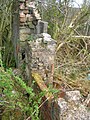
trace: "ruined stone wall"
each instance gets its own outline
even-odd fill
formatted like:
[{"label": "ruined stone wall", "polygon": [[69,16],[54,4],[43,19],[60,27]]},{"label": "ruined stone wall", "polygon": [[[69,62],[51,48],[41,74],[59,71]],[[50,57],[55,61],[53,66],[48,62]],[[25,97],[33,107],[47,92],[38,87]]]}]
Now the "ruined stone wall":
[{"label": "ruined stone wall", "polygon": [[33,33],[35,33],[35,29],[39,19],[40,21],[41,19],[40,14],[38,12],[38,8],[37,10],[36,4],[33,0],[33,2],[30,2],[30,0],[20,0],[19,4],[19,8],[20,20],[20,40],[23,41],[21,40],[26,40],[28,36],[29,35]]},{"label": "ruined stone wall", "polygon": [[35,31],[36,25],[39,19],[40,21],[41,19],[41,18],[36,7],[36,5],[34,1],[33,2],[29,2],[32,0],[19,0],[19,10],[20,24],[19,28],[20,38],[20,51],[19,58],[20,64],[23,58],[22,56],[25,54],[25,46],[26,40],[28,40],[31,34],[35,34]]},{"label": "ruined stone wall", "polygon": [[[48,34],[47,33],[47,29],[48,23],[43,21],[41,21],[40,15],[39,15],[35,5],[35,1],[31,2],[28,0],[20,0],[20,6],[19,4],[20,10],[20,52],[20,64],[22,64],[22,66],[25,62],[25,74],[31,85],[32,81],[32,72],[37,73],[41,75],[46,85],[53,84],[54,65],[55,51],[56,45],[56,41],[52,39],[50,35]],[[78,90],[74,91],[68,91],[62,90],[60,94],[63,94],[63,97],[59,97],[56,99],[51,101],[51,103],[45,102],[41,109],[42,117],[43,115],[43,120],[90,120],[90,112],[88,112],[87,107],[87,106],[90,102],[90,96],[87,97],[89,98],[84,101],[86,102],[83,102],[83,98]]]},{"label": "ruined stone wall", "polygon": [[54,68],[54,64],[55,50],[56,44],[55,40],[52,39],[50,35],[46,33],[43,33],[35,36],[38,38],[33,41],[29,41],[27,42],[26,57],[27,68],[26,69],[32,72],[38,72],[42,77],[46,84],[51,83],[52,83],[53,79]]},{"label": "ruined stone wall", "polygon": [[[20,66],[24,65],[25,63],[25,72],[26,78],[28,81],[29,85],[31,85],[33,79],[32,78],[32,72],[40,74],[46,85],[49,86],[51,84],[53,84],[54,65],[55,49],[56,45],[56,41],[51,38],[51,37],[47,32],[48,23],[44,21],[42,21],[35,5],[35,2],[31,2],[28,0],[20,0],[20,35]],[[42,111],[43,116],[42,114],[44,120],[45,117],[45,119],[52,120],[52,116],[51,111],[52,109],[50,105],[48,108],[48,103],[45,103],[41,111]],[[46,112],[46,108],[48,109]]]},{"label": "ruined stone wall", "polygon": [[44,81],[48,84],[48,83],[52,83],[53,78],[54,66],[55,47],[56,44],[55,39],[54,41],[48,33],[47,35],[47,29],[48,23],[44,21],[41,21],[41,18],[36,5],[35,1],[30,2],[30,0],[20,0],[19,5],[20,11],[19,9],[20,19],[20,28],[19,26],[20,34],[20,64],[23,65],[23,62],[26,62],[26,68],[27,78],[30,79],[31,73],[32,71],[37,72],[43,77]]},{"label": "ruined stone wall", "polygon": [[25,55],[25,47],[26,41],[29,41],[27,40],[32,41],[33,39],[34,38],[30,35],[36,36],[34,35],[42,33],[44,32],[45,33],[47,32],[47,28],[48,24],[47,22],[42,21],[39,13],[35,2],[34,0],[31,2],[31,0],[19,0],[19,8],[20,24],[19,28],[20,38],[20,49],[19,60],[21,64],[23,60]]}]

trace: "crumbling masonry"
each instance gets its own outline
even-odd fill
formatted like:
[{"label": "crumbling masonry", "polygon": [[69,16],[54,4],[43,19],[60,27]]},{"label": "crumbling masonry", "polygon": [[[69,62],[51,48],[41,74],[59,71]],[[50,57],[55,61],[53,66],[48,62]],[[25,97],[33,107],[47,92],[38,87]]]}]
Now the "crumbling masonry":
[{"label": "crumbling masonry", "polygon": [[25,56],[26,62],[26,71],[28,79],[30,80],[31,75],[30,72],[38,72],[42,77],[46,84],[51,83],[52,83],[53,79],[54,67],[54,59],[55,53],[56,41],[52,39],[50,35],[48,34],[47,33],[47,29],[48,23],[41,20],[41,18],[36,7],[35,2],[29,2],[29,0],[20,0],[20,37],[21,55],[20,59],[21,58],[20,62]]},{"label": "crumbling masonry", "polygon": [[[20,65],[23,65],[25,61],[26,68],[25,69],[27,78],[31,84],[32,81],[30,81],[32,77],[31,73],[34,72],[39,73],[42,78],[46,86],[43,87],[47,87],[48,84],[52,84],[53,82],[54,64],[55,53],[56,41],[52,39],[50,35],[48,34],[47,33],[47,29],[48,23],[43,21],[42,21],[35,3],[34,0],[30,1],[32,0],[19,0],[19,6],[20,24],[19,30],[20,34],[20,48],[19,61]],[[48,104],[46,101],[42,108],[43,118],[43,120],[90,120],[90,112],[88,112],[85,106],[86,103],[86,107],[90,101],[90,95],[88,98],[86,101],[87,102],[82,103],[82,98],[79,91],[77,90],[75,91],[63,91],[64,95],[63,97],[60,97],[56,100],[52,102],[48,106]],[[42,87],[44,86],[42,85],[41,85]]]}]

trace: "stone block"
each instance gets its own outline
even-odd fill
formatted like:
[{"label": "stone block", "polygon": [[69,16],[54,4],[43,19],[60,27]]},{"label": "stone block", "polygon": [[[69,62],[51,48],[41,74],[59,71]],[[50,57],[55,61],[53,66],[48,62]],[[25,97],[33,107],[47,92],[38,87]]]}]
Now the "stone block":
[{"label": "stone block", "polygon": [[25,2],[25,0],[19,0],[19,2]]},{"label": "stone block", "polygon": [[44,63],[40,62],[39,61],[38,66],[43,66],[43,64]]},{"label": "stone block", "polygon": [[20,8],[19,6],[20,10],[26,9],[25,8],[25,7],[24,3],[21,3],[19,4]]},{"label": "stone block", "polygon": [[65,113],[68,109],[68,103],[64,100],[66,99],[60,98],[57,99],[58,107],[60,108],[58,108],[60,111],[59,110],[60,114],[61,114]]},{"label": "stone block", "polygon": [[26,18],[24,13],[22,12],[24,11],[20,12],[20,21],[21,23],[25,23],[26,22]]},{"label": "stone block", "polygon": [[34,2],[29,2],[29,0],[26,4],[27,7],[35,9],[35,2],[33,1]]},{"label": "stone block", "polygon": [[23,14],[28,14],[29,12],[28,8],[26,6],[23,11],[25,13]]},{"label": "stone block", "polygon": [[47,33],[48,22],[46,22],[39,20],[37,25],[36,28],[36,33],[39,34],[43,33]]},{"label": "stone block", "polygon": [[28,38],[31,33],[30,34],[30,29],[25,27],[20,27],[20,41],[24,41]]},{"label": "stone block", "polygon": [[68,91],[66,92],[66,96],[65,97],[67,101],[74,101],[76,103],[81,102],[81,96],[80,91],[76,90],[74,91]]},{"label": "stone block", "polygon": [[[32,22],[33,20],[33,18],[31,14],[26,14],[26,20],[27,22]],[[29,27],[32,27],[33,26],[32,23],[30,23],[32,24],[28,23]]]}]

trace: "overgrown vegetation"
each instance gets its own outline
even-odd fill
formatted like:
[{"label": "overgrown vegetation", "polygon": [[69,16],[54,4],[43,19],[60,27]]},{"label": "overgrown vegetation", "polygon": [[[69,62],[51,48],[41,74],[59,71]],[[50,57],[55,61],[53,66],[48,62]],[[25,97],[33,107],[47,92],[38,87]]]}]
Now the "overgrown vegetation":
[{"label": "overgrown vegetation", "polygon": [[[40,117],[40,109],[47,100],[50,99],[49,96],[48,97],[44,102],[42,98],[47,94],[48,95],[50,95],[47,93],[49,93],[55,97],[57,97],[59,90],[51,87],[53,86],[48,86],[47,90],[40,92],[40,90],[36,91],[38,90],[35,91],[36,87],[35,81],[33,79],[31,86],[28,86],[21,77],[22,76],[17,76],[11,68],[7,69],[4,68],[2,62],[1,58],[0,60],[0,119],[3,120],[21,120],[30,120],[28,119],[35,120],[41,120],[42,118],[42,114]],[[38,75],[37,78],[38,80]]]},{"label": "overgrown vegetation", "polygon": [[[81,8],[77,8],[69,7],[69,1],[65,1],[58,3],[54,0],[52,2],[48,2],[47,5],[42,2],[41,7],[40,6],[42,12],[41,13],[43,17],[44,20],[48,21],[49,25],[48,33],[49,32],[56,41],[57,39],[57,44],[56,55],[57,53],[56,62],[56,70],[55,70],[58,74],[62,74],[65,78],[71,79],[71,78],[75,80],[76,79],[83,79],[83,80],[87,79],[87,75],[90,71],[90,41],[89,43],[90,38],[88,38],[88,37],[90,34],[90,24],[89,20],[90,16],[90,5],[88,4],[83,4]],[[87,37],[83,37],[83,36],[87,36]],[[80,37],[77,37],[78,36]]]},{"label": "overgrown vegetation", "polygon": [[2,48],[0,48],[2,52],[2,60],[5,67],[11,66],[15,66],[15,61],[13,56],[14,56],[13,50],[12,39],[12,10],[13,0],[0,0],[0,47]]},{"label": "overgrown vegetation", "polygon": [[[54,0],[46,5],[46,7],[44,3],[39,4],[40,11],[43,18],[45,20],[49,23],[48,30],[48,31],[57,42],[57,47],[56,52],[57,56],[56,59],[55,78],[55,82],[59,81],[58,84],[60,85],[63,83],[67,87],[71,89],[79,89],[83,94],[85,97],[89,92],[90,94],[90,81],[87,80],[87,77],[90,72],[90,42],[88,36],[90,36],[90,21],[89,23],[90,15],[90,6],[84,6],[83,4],[82,8],[75,9],[68,6],[68,2],[64,1],[60,4],[55,2],[55,0]],[[23,120],[29,117],[29,116],[34,120],[39,120],[39,107],[41,99],[44,94],[42,93],[41,93],[37,95],[36,94],[33,90],[33,84],[31,88],[23,81],[21,77],[17,76],[16,77],[11,69],[7,69],[5,68],[15,66],[15,60],[13,51],[12,38],[12,10],[13,0],[0,0],[0,46],[2,59],[1,57],[0,62],[0,108],[1,114],[0,112],[0,117],[2,117],[2,120]],[[33,37],[32,35],[29,39],[31,41]],[[86,36],[88,37],[82,37],[84,36],[82,35]],[[76,37],[79,36],[79,38]],[[52,88],[51,91],[52,93]]]},{"label": "overgrown vegetation", "polygon": [[2,119],[3,120],[10,120],[10,119],[14,120],[18,119],[19,120],[23,120],[30,116],[31,119],[32,117],[32,120],[39,120],[39,107],[41,100],[41,99],[44,94],[42,93],[36,95],[36,94],[33,89],[34,81],[31,87],[27,86],[25,82],[18,76],[15,76],[12,70],[10,69],[8,69],[5,71],[3,66],[2,65],[1,58],[0,60],[0,66],[1,64],[0,71],[0,109],[1,113],[0,111],[0,116]]}]

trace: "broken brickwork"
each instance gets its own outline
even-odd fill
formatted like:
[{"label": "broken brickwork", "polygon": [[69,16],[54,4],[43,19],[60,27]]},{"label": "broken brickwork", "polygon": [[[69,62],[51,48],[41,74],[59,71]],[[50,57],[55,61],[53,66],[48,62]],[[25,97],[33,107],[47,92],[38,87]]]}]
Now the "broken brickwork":
[{"label": "broken brickwork", "polygon": [[46,22],[41,20],[40,13],[39,15],[38,10],[35,1],[30,2],[30,0],[20,0],[19,5],[20,11],[19,9],[20,19],[20,52],[21,52],[20,56],[20,60],[21,64],[23,64],[23,60],[26,60],[26,68],[27,78],[30,79],[31,74],[30,74],[32,71],[37,72],[41,75],[43,79],[46,83],[46,84],[51,83],[52,83],[53,79],[54,67],[54,61],[55,53],[56,41],[52,39],[50,35],[46,33],[48,32],[47,31],[48,23]]}]

